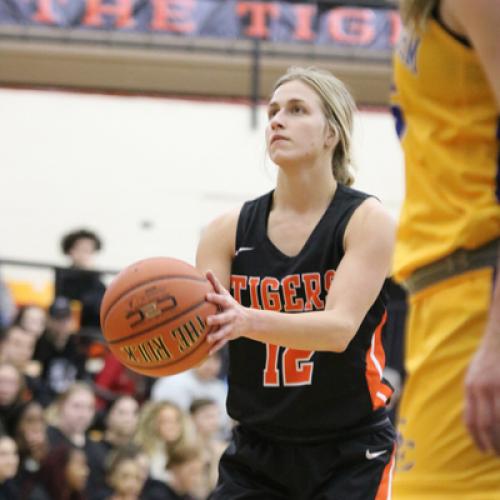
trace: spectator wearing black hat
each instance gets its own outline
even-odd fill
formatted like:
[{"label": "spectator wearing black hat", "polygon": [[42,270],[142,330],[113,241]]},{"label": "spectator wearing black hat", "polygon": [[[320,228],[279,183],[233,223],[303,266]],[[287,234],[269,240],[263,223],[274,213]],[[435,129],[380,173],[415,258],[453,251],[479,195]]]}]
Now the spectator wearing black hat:
[{"label": "spectator wearing black hat", "polygon": [[38,341],[35,348],[34,359],[40,362],[42,366],[41,378],[45,387],[44,395],[40,399],[43,405],[47,405],[51,402],[60,394],[64,393],[75,381],[85,378],[85,357],[75,332],[75,328],[69,299],[58,296],[50,307],[47,322],[47,328]]},{"label": "spectator wearing black hat", "polygon": [[81,306],[81,328],[99,329],[99,308],[106,286],[102,283],[100,274],[94,270],[94,259],[96,255],[102,248],[102,242],[98,235],[92,231],[85,229],[79,229],[66,234],[61,241],[61,251],[70,258],[70,266],[66,268],[56,268],[55,285],[56,296],[63,296],[71,300],[78,301]]}]

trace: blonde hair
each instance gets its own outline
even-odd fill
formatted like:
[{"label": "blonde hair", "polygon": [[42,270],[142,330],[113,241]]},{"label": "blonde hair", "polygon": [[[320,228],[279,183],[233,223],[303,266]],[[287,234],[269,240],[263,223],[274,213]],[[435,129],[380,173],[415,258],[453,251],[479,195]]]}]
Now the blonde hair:
[{"label": "blonde hair", "polygon": [[348,186],[353,185],[354,177],[351,171],[351,157],[353,122],[356,106],[353,98],[343,83],[329,72],[313,67],[304,68],[300,67],[290,67],[285,74],[278,79],[273,88],[273,93],[285,83],[298,80],[309,86],[317,94],[321,101],[325,117],[330,128],[337,138],[338,142],[332,156],[332,172],[335,179],[341,184]]},{"label": "blonde hair", "polygon": [[400,12],[403,23],[406,27],[412,31],[419,31],[423,30],[427,21],[431,15],[433,10],[438,4],[440,0],[399,0],[400,6]]},{"label": "blonde hair", "polygon": [[192,437],[191,423],[186,414],[178,405],[170,401],[151,401],[144,404],[140,412],[137,430],[133,440],[135,444],[141,445],[148,455],[152,455],[157,448],[158,444],[160,440],[158,434],[158,417],[162,410],[167,408],[175,410],[178,414],[180,422],[181,430],[179,438],[173,443],[165,443],[165,451],[171,447],[190,440]]}]

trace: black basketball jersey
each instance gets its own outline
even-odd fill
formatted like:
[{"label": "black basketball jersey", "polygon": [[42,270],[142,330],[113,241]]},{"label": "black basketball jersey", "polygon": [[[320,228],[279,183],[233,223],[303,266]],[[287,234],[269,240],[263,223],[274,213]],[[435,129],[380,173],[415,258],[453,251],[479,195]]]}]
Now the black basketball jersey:
[{"label": "black basketball jersey", "polygon": [[[232,418],[261,433],[281,439],[299,441],[319,440],[379,420],[392,391],[382,378],[385,357],[382,345],[382,327],[385,320],[385,290],[382,290],[345,352],[341,353],[297,350],[241,338],[230,342],[228,411]],[[231,270],[231,294],[243,306],[292,313],[324,310],[328,290],[337,268],[344,254],[343,241],[346,226],[355,209],[369,196],[339,184],[330,204],[298,255],[291,257],[284,255],[267,237],[267,223],[273,197],[272,192],[244,204],[239,215],[236,238],[236,249]]]}]

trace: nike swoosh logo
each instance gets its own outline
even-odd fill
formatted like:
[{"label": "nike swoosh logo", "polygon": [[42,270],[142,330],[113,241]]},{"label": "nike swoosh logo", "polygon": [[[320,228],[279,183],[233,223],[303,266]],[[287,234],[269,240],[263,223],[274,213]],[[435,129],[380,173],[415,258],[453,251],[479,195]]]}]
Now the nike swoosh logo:
[{"label": "nike swoosh logo", "polygon": [[367,448],[365,455],[367,460],[372,460],[388,452],[386,451],[388,450],[377,451],[379,452],[372,452],[368,449]]},{"label": "nike swoosh logo", "polygon": [[255,247],[241,247],[237,249],[235,253],[235,256],[239,255],[240,253],[254,250]]}]

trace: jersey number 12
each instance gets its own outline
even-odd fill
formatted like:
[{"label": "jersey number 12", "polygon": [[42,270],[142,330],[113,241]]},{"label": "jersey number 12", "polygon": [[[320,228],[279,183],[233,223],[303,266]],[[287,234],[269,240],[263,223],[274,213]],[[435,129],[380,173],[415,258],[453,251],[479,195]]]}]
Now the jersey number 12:
[{"label": "jersey number 12", "polygon": [[286,348],[272,344],[266,344],[266,359],[265,368],[263,374],[263,385],[269,387],[276,387],[280,385],[280,371],[278,368],[278,358],[281,353],[282,359],[281,367],[283,386],[292,386],[311,385],[314,365],[314,361],[311,361],[314,351],[292,349],[293,348]]}]

